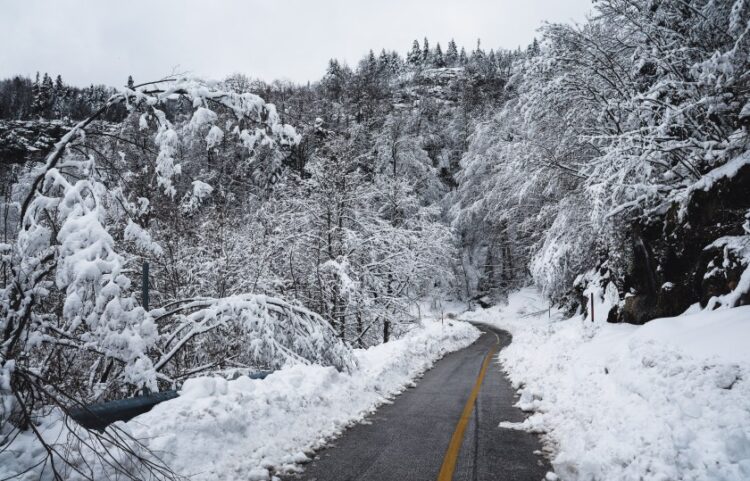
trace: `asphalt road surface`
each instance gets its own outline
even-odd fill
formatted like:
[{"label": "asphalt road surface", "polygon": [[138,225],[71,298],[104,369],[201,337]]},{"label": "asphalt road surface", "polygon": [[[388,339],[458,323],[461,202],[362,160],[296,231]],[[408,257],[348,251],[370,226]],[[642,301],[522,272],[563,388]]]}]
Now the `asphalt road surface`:
[{"label": "asphalt road surface", "polygon": [[487,481],[491,480],[514,481],[542,481],[550,468],[546,458],[533,452],[541,449],[538,437],[525,432],[499,428],[500,421],[518,422],[524,419],[523,413],[514,406],[515,392],[495,361],[495,353],[510,343],[511,336],[506,332],[479,326],[485,333],[471,346],[446,356],[435,364],[416,385],[395,398],[392,404],[382,406],[367,422],[352,427],[317,456],[296,479],[308,481]]}]

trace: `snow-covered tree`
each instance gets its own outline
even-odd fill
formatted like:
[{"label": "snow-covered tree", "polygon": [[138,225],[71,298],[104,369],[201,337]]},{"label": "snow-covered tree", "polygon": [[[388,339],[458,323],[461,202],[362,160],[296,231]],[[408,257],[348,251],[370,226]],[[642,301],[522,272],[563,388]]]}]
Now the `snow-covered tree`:
[{"label": "snow-covered tree", "polygon": [[[1,406],[0,423],[4,437],[34,422],[40,408],[54,406],[66,410],[77,403],[175,384],[187,373],[207,369],[200,362],[217,369],[234,357],[247,365],[276,367],[290,360],[329,363],[343,370],[352,366],[347,347],[336,340],[327,322],[309,311],[282,301],[252,294],[215,300],[206,297],[169,303],[149,312],[140,306],[133,277],[139,259],[152,257],[157,260],[168,255],[145,226],[156,221],[154,206],[181,198],[183,167],[192,169],[192,159],[181,154],[183,147],[202,138],[203,152],[215,150],[222,141],[232,141],[249,160],[270,149],[286,149],[300,140],[294,129],[281,123],[274,107],[257,96],[218,90],[205,82],[189,79],[169,79],[133,87],[111,97],[94,115],[74,126],[56,145],[43,164],[29,174],[28,183],[20,184],[20,225],[13,242],[2,244],[3,271],[8,274],[0,291],[0,331],[4,333],[0,347]],[[96,134],[91,128],[97,117],[116,104],[127,104],[140,120],[134,124],[154,148],[140,149],[150,157],[137,172],[120,169],[128,160],[124,151],[110,157],[92,145],[86,134]],[[231,349],[206,350],[207,339],[219,332],[248,339]],[[162,109],[183,100],[192,113],[185,125],[174,124]],[[212,194],[211,185],[197,180],[192,183],[193,194],[200,202]],[[129,188],[132,181],[137,186],[138,177],[153,179],[146,197]],[[64,453],[49,451],[53,461],[64,464],[72,462]],[[220,116],[230,120],[217,126]]]},{"label": "snow-covered tree", "polygon": [[459,55],[456,43],[452,38],[448,44],[448,46],[445,55],[445,62],[448,67],[456,67],[458,63],[459,59]]},{"label": "snow-covered tree", "polygon": [[406,59],[407,63],[410,67],[415,68],[419,67],[422,63],[422,51],[419,42],[415,39],[413,43],[412,48],[407,55]]},{"label": "snow-covered tree", "polygon": [[468,63],[468,57],[467,55],[464,47],[462,47],[459,54],[458,63],[461,66],[466,66]]},{"label": "snow-covered tree", "polygon": [[439,43],[437,43],[435,50],[432,56],[432,63],[434,67],[438,68],[442,68],[446,66],[446,63],[443,54],[442,49]]}]

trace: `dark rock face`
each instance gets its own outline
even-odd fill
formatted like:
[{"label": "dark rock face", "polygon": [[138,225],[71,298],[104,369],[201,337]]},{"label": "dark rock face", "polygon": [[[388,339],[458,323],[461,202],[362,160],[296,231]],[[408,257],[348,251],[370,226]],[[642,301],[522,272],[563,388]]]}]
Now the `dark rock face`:
[{"label": "dark rock face", "polygon": [[[681,220],[678,215],[678,205],[673,205],[662,215],[638,221],[631,228],[632,263],[622,285],[622,291],[626,296],[623,306],[616,317],[620,321],[639,324],[658,317],[677,316],[697,301],[705,306],[711,297],[729,293],[735,288],[744,268],[738,259],[720,247],[710,246],[713,242],[724,236],[737,236],[745,234],[742,227],[750,205],[750,165],[745,165],[734,177],[718,181],[709,191],[694,191],[688,201],[686,213]],[[750,302],[746,293],[740,302],[744,304]]]}]

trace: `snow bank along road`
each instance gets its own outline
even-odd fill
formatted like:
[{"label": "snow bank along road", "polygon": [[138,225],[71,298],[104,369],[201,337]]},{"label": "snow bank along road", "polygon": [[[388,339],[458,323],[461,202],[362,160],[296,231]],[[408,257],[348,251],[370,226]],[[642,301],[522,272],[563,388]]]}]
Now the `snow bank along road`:
[{"label": "snow bank along road", "polygon": [[[513,342],[499,357],[513,384],[520,389],[519,408],[532,414],[515,428],[542,434],[542,439],[552,450],[552,465],[557,476],[563,481],[749,481],[750,474],[750,306],[712,310],[695,306],[680,316],[652,320],[645,325],[609,324],[600,317],[593,324],[588,316],[577,315],[568,318],[565,313],[553,308],[548,311],[548,301],[535,289],[528,288],[509,295],[507,302],[487,309],[464,313],[462,317],[480,323],[486,323],[513,333]],[[613,287],[601,288],[595,283],[596,312],[607,312],[614,302],[620,302]]]},{"label": "snow bank along road", "polygon": [[354,426],[318,454],[299,476],[285,478],[317,481],[462,480],[518,480],[541,481],[549,469],[546,460],[539,453],[539,442],[532,433],[498,428],[499,422],[524,420],[522,412],[513,406],[515,391],[495,362],[496,353],[510,343],[511,337],[507,332],[481,326],[486,332],[471,346],[447,355],[425,374],[415,387],[404,392],[389,405],[383,406],[365,423]]}]

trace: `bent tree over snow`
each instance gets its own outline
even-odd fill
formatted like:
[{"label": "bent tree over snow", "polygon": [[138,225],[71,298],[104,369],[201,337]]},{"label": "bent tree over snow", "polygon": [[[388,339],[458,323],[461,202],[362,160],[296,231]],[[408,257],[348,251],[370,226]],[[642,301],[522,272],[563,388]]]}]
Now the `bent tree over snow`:
[{"label": "bent tree over snow", "polygon": [[290,363],[301,364],[317,364],[334,367],[341,371],[349,372],[355,365],[350,349],[339,339],[330,324],[318,315],[304,308],[292,305],[283,300],[262,295],[239,295],[220,299],[205,298],[180,301],[171,304],[168,309],[151,311],[157,322],[164,321],[165,331],[171,333],[164,344],[161,357],[154,364],[154,369],[160,373],[166,365],[173,374],[164,378],[174,385],[176,380],[195,373],[213,369],[231,360],[235,366],[258,366],[276,369]]},{"label": "bent tree over snow", "polygon": [[[29,188],[17,199],[19,226],[15,243],[0,245],[1,261],[6,280],[0,294],[0,433],[5,450],[10,449],[20,430],[30,429],[46,454],[34,470],[59,479],[74,471],[84,478],[92,478],[96,462],[112,465],[121,475],[135,479],[170,474],[168,469],[147,455],[132,438],[116,428],[99,435],[70,432],[76,442],[86,445],[93,458],[82,462],[78,453],[41,435],[40,421],[53,408],[60,413],[75,405],[177,385],[182,379],[195,373],[235,366],[248,368],[280,366],[288,362],[314,362],[346,371],[355,365],[349,349],[334,333],[329,323],[316,314],[276,298],[248,295],[216,299],[204,298],[173,302],[149,313],[139,305],[133,282],[142,253],[162,251],[146,229],[151,211],[150,200],[129,188],[130,174],[121,169],[125,154],[101,152],[86,140],[87,127],[109,108],[120,103],[143,110],[138,127],[150,133],[158,150],[144,167],[153,186],[169,198],[175,195],[174,177],[182,170],[177,158],[180,146],[208,127],[210,142],[235,140],[245,157],[251,158],[261,151],[284,150],[299,141],[294,129],[282,123],[273,105],[252,94],[223,91],[199,80],[168,79],[127,89],[111,97],[99,111],[76,125],[57,143],[42,166],[28,178]],[[182,101],[195,109],[189,128],[176,128],[168,115],[169,107]],[[229,119],[222,125],[235,128],[225,135],[217,124],[220,114]],[[123,461],[121,453],[130,454],[130,462]],[[119,457],[109,454],[111,449],[120,451]],[[130,466],[140,459],[140,469]]]}]

